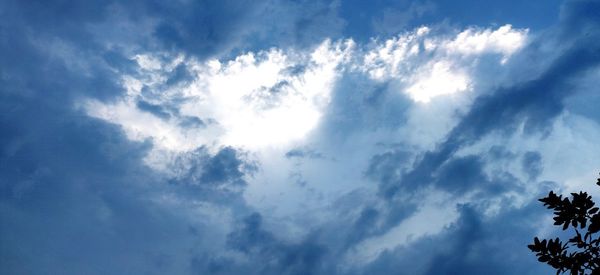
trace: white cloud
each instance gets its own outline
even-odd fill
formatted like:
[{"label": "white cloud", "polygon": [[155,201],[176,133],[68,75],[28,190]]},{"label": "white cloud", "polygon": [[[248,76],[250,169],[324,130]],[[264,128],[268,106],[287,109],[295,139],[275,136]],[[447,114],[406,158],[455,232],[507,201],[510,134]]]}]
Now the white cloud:
[{"label": "white cloud", "polygon": [[503,54],[503,62],[507,61],[507,58],[524,45],[528,31],[527,29],[521,30],[514,30],[511,25],[505,25],[495,30],[486,29],[484,30],[468,29],[458,34],[453,40],[440,43],[440,46],[450,53],[455,53],[468,55],[479,54],[486,52]]},{"label": "white cloud", "polygon": [[[471,75],[478,55],[485,53],[500,53],[506,58],[523,45],[528,30],[515,30],[507,25],[494,30],[482,30],[468,29],[452,37],[434,35],[429,28],[423,27],[396,37],[367,46],[365,51],[358,49],[351,40],[334,42],[326,41],[309,52],[285,51],[274,49],[265,52],[247,53],[228,61],[212,60],[201,62],[181,56],[169,57],[165,55],[138,54],[133,57],[140,66],[137,76],[123,76],[123,84],[128,93],[120,101],[113,103],[102,103],[98,101],[89,101],[84,104],[89,114],[121,125],[129,138],[140,141],[150,138],[158,149],[173,151],[187,151],[202,145],[213,147],[227,145],[247,148],[253,150],[268,146],[282,146],[301,139],[317,125],[324,110],[328,105],[336,81],[346,68],[355,71],[364,72],[376,81],[399,81],[399,87],[415,101],[425,103],[438,96],[466,91],[471,87]],[[183,65],[192,73],[192,80],[182,85],[165,86],[168,77],[178,65]],[[165,108],[172,116],[166,119],[141,110],[135,106],[140,99]],[[193,117],[209,123],[203,127],[181,127],[181,117]],[[149,94],[142,93],[144,89],[157,91]]]},{"label": "white cloud", "polygon": [[367,73],[372,78],[379,81],[397,80],[409,87],[404,91],[414,100],[420,102],[428,102],[434,97],[468,90],[470,85],[472,72],[482,54],[501,54],[501,64],[506,63],[509,57],[525,45],[528,30],[513,29],[509,24],[494,30],[487,29],[481,30],[470,28],[452,37],[434,35],[429,28],[423,27],[390,39],[375,44],[373,48],[366,52],[359,69]]},{"label": "white cloud", "polygon": [[460,68],[452,68],[451,64],[446,61],[439,61],[431,64],[427,64],[413,76],[412,83],[406,90],[406,92],[414,101],[427,103],[434,97],[441,95],[450,94],[467,90],[470,81],[467,74],[460,71]]},{"label": "white cloud", "polygon": [[[142,77],[136,78],[125,76],[123,82],[129,94],[120,101],[108,104],[90,100],[85,105],[89,114],[121,125],[130,139],[137,140],[152,139],[156,148],[174,151],[186,151],[202,145],[215,146],[235,146],[255,149],[266,146],[276,146],[301,138],[318,123],[323,108],[328,104],[331,90],[337,76],[339,64],[347,57],[353,46],[351,41],[332,43],[326,40],[311,53],[284,53],[276,49],[266,52],[248,53],[223,63],[217,60],[211,60],[203,63],[176,58],[165,64],[158,58],[147,55],[136,55]],[[177,115],[165,120],[136,108],[137,101],[142,99],[163,106],[176,108],[179,116],[194,117],[204,121],[215,121],[204,128],[192,128],[180,126]],[[163,87],[168,75],[179,64],[183,64],[193,73],[193,81],[183,86]],[[158,93],[149,96],[142,93],[144,89],[162,90]],[[293,72],[294,67],[301,71]]]}]

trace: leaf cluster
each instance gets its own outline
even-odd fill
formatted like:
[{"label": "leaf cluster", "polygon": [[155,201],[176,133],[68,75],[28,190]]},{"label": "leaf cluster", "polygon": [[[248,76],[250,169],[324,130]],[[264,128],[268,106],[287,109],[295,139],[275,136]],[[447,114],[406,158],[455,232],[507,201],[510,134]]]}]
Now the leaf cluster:
[{"label": "leaf cluster", "polygon": [[[527,247],[535,253],[539,261],[546,263],[557,270],[556,274],[568,273],[573,274],[587,274],[600,275],[600,240],[596,233],[600,232],[600,208],[596,207],[592,197],[585,192],[571,193],[571,198],[565,197],[558,195],[551,191],[547,196],[539,200],[549,209],[553,210],[554,218],[554,225],[561,226],[564,231],[571,227],[575,235],[567,241],[563,241],[558,238],[541,240],[536,236],[533,243]],[[600,186],[600,177],[597,183]]]}]

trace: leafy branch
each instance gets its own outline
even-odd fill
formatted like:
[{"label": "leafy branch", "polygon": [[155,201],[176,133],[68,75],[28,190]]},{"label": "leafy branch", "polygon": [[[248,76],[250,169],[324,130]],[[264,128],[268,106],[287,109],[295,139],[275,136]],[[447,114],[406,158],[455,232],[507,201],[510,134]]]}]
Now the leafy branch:
[{"label": "leafy branch", "polygon": [[[558,238],[541,240],[536,236],[533,243],[527,247],[535,253],[540,262],[544,262],[551,266],[557,270],[556,274],[570,273],[574,275],[585,274],[600,275],[600,238],[596,235],[600,230],[600,209],[586,192],[571,193],[571,198],[565,197],[558,195],[551,191],[547,196],[539,200],[549,209],[553,210],[554,218],[554,225],[561,226],[564,231],[571,227],[576,235],[564,242]],[[600,186],[600,177],[596,184]]]}]

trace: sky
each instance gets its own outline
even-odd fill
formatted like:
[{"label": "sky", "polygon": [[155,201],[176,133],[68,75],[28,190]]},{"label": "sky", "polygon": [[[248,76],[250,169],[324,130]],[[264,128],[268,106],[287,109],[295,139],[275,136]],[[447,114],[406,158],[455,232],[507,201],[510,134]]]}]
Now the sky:
[{"label": "sky", "polygon": [[425,0],[312,0],[130,1],[0,0],[0,267],[0,274],[523,274],[548,274],[553,270],[538,261],[527,247],[534,237],[554,237],[561,233],[538,200],[551,190],[564,194],[581,190],[600,198],[600,190],[593,184],[600,170],[600,90],[600,0],[475,1]]}]

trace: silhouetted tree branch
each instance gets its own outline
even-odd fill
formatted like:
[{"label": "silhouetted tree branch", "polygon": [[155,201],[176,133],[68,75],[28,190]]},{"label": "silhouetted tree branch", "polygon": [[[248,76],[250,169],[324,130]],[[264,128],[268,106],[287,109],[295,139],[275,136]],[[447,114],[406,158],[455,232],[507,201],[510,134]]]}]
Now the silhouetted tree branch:
[{"label": "silhouetted tree branch", "polygon": [[[570,273],[571,274],[585,274],[600,275],[600,240],[597,234],[600,230],[600,208],[596,207],[592,197],[585,192],[571,193],[571,199],[558,195],[551,191],[547,196],[539,200],[549,209],[554,210],[554,225],[561,226],[563,230],[567,230],[570,226],[576,234],[566,242],[558,238],[541,240],[537,237],[534,238],[534,243],[529,245],[528,248],[535,253],[540,262],[544,262],[551,266],[557,270],[556,274]],[[600,186],[600,177],[596,184]]]}]

